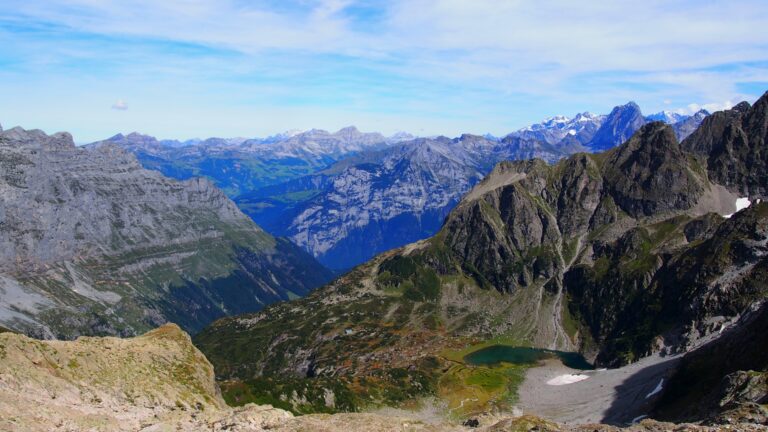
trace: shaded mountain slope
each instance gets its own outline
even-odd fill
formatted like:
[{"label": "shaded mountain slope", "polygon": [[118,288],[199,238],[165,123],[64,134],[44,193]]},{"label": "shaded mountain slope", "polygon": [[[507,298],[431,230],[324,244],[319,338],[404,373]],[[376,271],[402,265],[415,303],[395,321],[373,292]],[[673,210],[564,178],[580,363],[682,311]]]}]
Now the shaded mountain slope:
[{"label": "shaded mountain slope", "polygon": [[685,355],[676,373],[671,377],[662,396],[656,404],[654,417],[676,421],[707,419],[711,423],[735,423],[748,418],[768,423],[768,409],[764,408],[768,400],[768,319],[768,303],[748,311],[740,320],[740,325],[725,332],[721,338]]},{"label": "shaded mountain slope", "polygon": [[706,161],[706,169],[711,179],[744,195],[764,196],[768,191],[768,155],[766,141],[768,134],[768,92],[751,106],[746,102],[739,103],[734,109],[715,113],[705,119],[697,131],[690,135],[682,144],[686,150],[703,157]]},{"label": "shaded mountain slope", "polygon": [[305,248],[327,266],[336,269],[345,269],[372,257],[377,253],[426,237],[437,231],[448,212],[458,201],[459,197],[480,180],[490,161],[481,159],[481,155],[497,144],[476,136],[466,135],[454,140],[442,137],[434,139],[421,139],[397,145],[378,153],[358,157],[354,163],[343,162],[317,175],[288,183],[282,190],[276,188],[238,197],[236,201],[244,211],[273,232],[290,237],[296,244]]}]

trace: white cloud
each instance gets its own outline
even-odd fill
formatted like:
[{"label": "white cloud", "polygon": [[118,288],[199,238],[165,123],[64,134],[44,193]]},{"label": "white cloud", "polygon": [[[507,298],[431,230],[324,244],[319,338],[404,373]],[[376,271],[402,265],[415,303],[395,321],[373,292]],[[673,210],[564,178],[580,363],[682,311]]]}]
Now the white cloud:
[{"label": "white cloud", "polygon": [[128,107],[126,103],[122,99],[118,99],[112,106],[111,108],[114,110],[124,111],[128,109]]},{"label": "white cloud", "polygon": [[[397,99],[384,109],[441,117],[463,111],[466,116],[508,118],[511,123],[497,127],[519,127],[540,116],[607,108],[634,99],[648,112],[683,106],[691,100],[710,107],[710,101],[754,99],[740,84],[768,82],[768,14],[766,0],[733,0],[729,2],[702,2],[698,0],[647,0],[639,8],[636,1],[558,0],[535,2],[520,0],[394,0],[383,2],[344,0],[302,0],[295,2],[248,0],[0,0],[0,23],[13,19],[18,26],[39,23],[41,28],[68,29],[77,34],[77,41],[69,45],[52,35],[33,42],[24,51],[40,70],[54,70],[63,56],[79,64],[112,62],[118,72],[107,77],[105,87],[146,89],[153,84],[169,92],[168,98],[191,105],[227,106],[250,98],[265,106],[276,100],[301,99],[310,93],[316,101],[344,97],[375,105]],[[150,44],[179,43],[192,48],[190,55],[165,56],[147,48]],[[351,60],[372,72],[368,76],[340,74],[337,59]],[[365,8],[372,5],[383,10],[368,16],[350,16],[350,6]],[[143,116],[154,100],[133,92],[132,103],[140,103]],[[216,56],[221,49],[236,53],[223,59]],[[103,49],[106,44],[121,44],[118,49]],[[523,119],[530,111],[535,118]],[[458,102],[447,103],[453,95]]]},{"label": "white cloud", "polygon": [[[143,36],[224,46],[247,52],[257,52],[268,49],[292,49],[318,53],[352,54],[357,56],[384,55],[398,57],[416,52],[430,56],[448,51],[480,61],[477,66],[512,69],[551,64],[566,68],[573,72],[605,69],[658,70],[701,67],[727,62],[764,58],[768,34],[756,31],[768,22],[768,3],[757,0],[736,0],[726,3],[649,0],[639,9],[633,1],[619,0],[611,2],[590,1],[574,2],[564,0],[545,2],[478,0],[468,2],[461,0],[396,0],[389,3],[383,18],[370,22],[369,32],[354,29],[343,10],[357,2],[346,0],[309,0],[295,4],[310,6],[270,10],[260,2],[247,3],[230,0],[139,0],[132,2],[113,0],[53,0],[42,2],[10,1],[24,15],[102,34]],[[481,52],[485,58],[471,55]],[[440,66],[449,65],[445,58]],[[723,27],[723,21],[734,25]]]},{"label": "white cloud", "polygon": [[744,99],[737,98],[732,100],[727,100],[723,102],[712,102],[703,104],[699,104],[693,103],[689,104],[687,108],[689,113],[693,113],[697,112],[702,109],[704,109],[711,113],[718,111],[726,110],[730,109]]}]

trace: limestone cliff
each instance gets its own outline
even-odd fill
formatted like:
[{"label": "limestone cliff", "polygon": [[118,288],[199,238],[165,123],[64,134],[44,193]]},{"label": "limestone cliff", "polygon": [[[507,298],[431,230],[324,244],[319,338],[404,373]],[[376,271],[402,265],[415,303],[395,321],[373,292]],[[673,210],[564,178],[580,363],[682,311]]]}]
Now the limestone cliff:
[{"label": "limestone cliff", "polygon": [[258,310],[268,303],[303,295],[328,279],[328,273],[307,254],[284,239],[276,239],[259,228],[207,180],[193,179],[181,182],[142,168],[133,155],[111,144],[88,150],[74,146],[70,134],[60,133],[49,136],[40,131],[16,128],[0,133],[0,324],[41,337],[74,337],[81,334],[109,334],[132,335],[172,319],[188,330],[196,330],[222,315]]}]

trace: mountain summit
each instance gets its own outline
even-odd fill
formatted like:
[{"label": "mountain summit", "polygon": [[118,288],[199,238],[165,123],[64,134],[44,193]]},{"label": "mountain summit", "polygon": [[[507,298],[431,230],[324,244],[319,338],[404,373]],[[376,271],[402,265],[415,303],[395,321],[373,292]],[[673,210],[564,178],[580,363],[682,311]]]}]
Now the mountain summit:
[{"label": "mountain summit", "polygon": [[647,122],[638,105],[632,101],[622,106],[615,107],[606,117],[590,142],[589,146],[592,151],[604,151],[626,141],[636,131]]}]

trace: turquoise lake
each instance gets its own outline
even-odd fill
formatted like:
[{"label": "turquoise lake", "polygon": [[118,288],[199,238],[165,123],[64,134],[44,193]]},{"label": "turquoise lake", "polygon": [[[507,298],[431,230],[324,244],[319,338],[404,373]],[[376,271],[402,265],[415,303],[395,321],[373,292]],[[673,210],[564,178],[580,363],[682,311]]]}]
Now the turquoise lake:
[{"label": "turquoise lake", "polygon": [[502,345],[494,345],[476,351],[464,357],[464,361],[469,364],[476,365],[491,365],[503,362],[518,364],[533,364],[541,360],[552,358],[559,358],[564,365],[573,369],[588,370],[593,370],[594,366],[588,362],[581,354],[577,353],[525,347],[517,347]]}]

